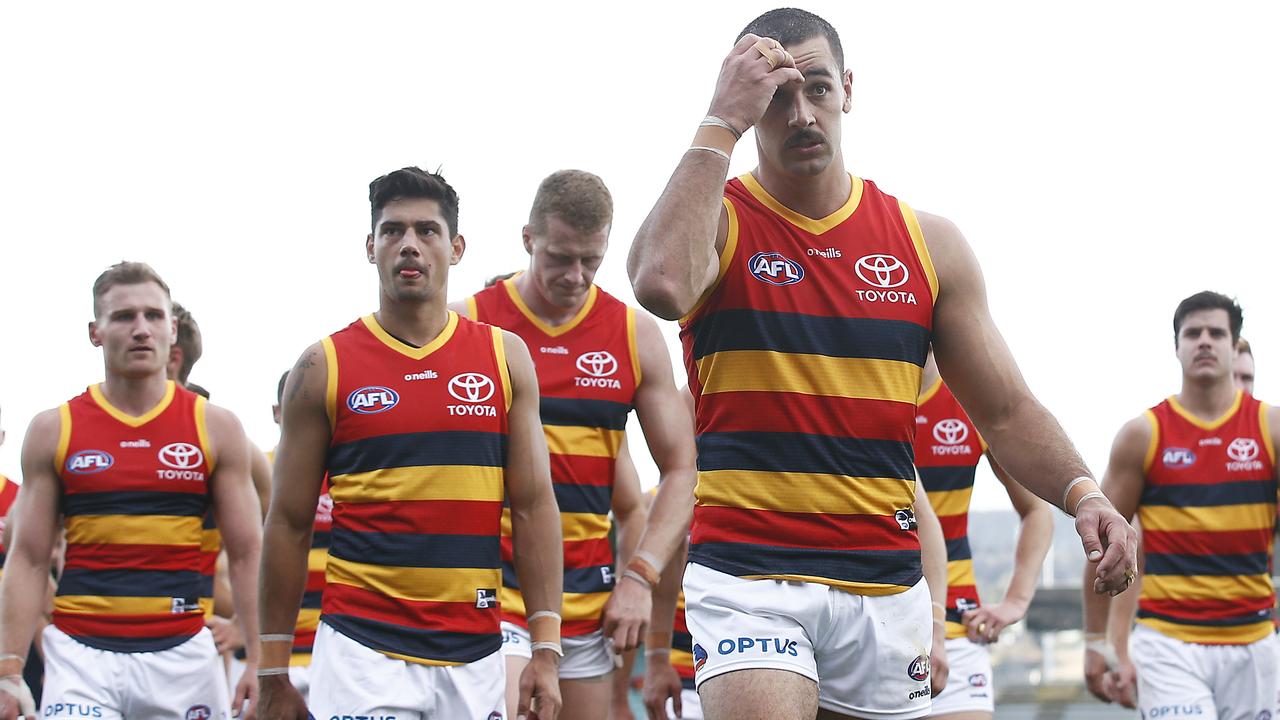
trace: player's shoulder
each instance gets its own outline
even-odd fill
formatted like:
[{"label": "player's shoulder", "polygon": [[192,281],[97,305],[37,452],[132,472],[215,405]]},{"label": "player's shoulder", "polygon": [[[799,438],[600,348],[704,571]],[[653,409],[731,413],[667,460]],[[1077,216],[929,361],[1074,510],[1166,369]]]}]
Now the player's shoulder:
[{"label": "player's shoulder", "polygon": [[1126,451],[1145,455],[1149,445],[1158,429],[1156,418],[1151,410],[1147,410],[1126,421],[1117,432],[1113,447],[1117,451]]},{"label": "player's shoulder", "polygon": [[63,428],[63,409],[66,405],[44,410],[35,415],[29,425],[24,441],[24,446],[30,450],[41,452],[47,451],[50,455],[56,450]]}]

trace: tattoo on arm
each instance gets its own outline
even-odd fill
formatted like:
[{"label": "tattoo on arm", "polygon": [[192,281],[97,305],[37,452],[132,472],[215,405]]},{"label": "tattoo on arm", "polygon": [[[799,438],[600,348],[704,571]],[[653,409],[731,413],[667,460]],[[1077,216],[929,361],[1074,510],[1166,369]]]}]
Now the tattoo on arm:
[{"label": "tattoo on arm", "polygon": [[[287,400],[290,404],[295,400],[305,384],[305,379],[306,371],[316,365],[315,356],[317,352],[313,349],[307,351],[299,360],[296,364],[293,371],[290,376],[291,386]],[[303,395],[304,399],[310,399],[309,394],[304,392]]]}]

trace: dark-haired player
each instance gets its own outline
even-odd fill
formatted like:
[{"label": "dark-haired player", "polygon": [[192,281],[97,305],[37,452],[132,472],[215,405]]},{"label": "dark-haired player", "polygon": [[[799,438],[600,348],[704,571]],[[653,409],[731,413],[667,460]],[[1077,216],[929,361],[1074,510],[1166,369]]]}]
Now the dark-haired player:
[{"label": "dark-haired player", "polygon": [[[520,715],[535,709],[539,717],[555,719],[560,706],[556,675],[561,652],[559,626],[551,617],[560,607],[562,572],[559,522],[538,411],[538,387],[527,348],[516,336],[462,317],[446,308],[448,270],[462,258],[466,243],[457,226],[458,194],[438,175],[406,167],[370,183],[372,228],[364,247],[379,276],[379,309],[307,349],[292,370],[285,390],[262,572],[263,622],[262,717],[306,719],[308,703],[314,717],[502,718],[505,686],[497,592],[501,585],[500,531],[504,494],[511,508],[516,564],[533,624],[533,659],[521,679]],[[320,620],[313,649],[310,696],[306,702],[287,681],[295,621],[303,597],[317,501],[326,477],[333,502],[333,523]]]},{"label": "dark-haired player", "polygon": [[[914,718],[930,713],[926,669],[914,662],[930,648],[930,599],[921,579],[919,543],[910,523],[898,521],[912,504],[914,415],[930,339],[943,374],[1009,471],[1041,496],[1075,514],[1087,555],[1102,560],[1093,588],[1117,593],[1134,574],[1134,532],[1100,493],[1062,429],[1029,391],[989,314],[981,272],[962,234],[944,218],[920,213],[846,170],[841,151],[841,116],[852,108],[852,82],[835,29],[807,11],[780,8],[748,24],[723,64],[709,113],[633,243],[628,270],[639,302],[659,316],[681,320],[687,371],[697,402],[699,478],[685,590],[696,656],[703,659],[696,678],[707,717],[716,719],[836,717]],[[757,169],[724,183],[735,141],[751,126],[756,130]],[[649,599],[639,597],[619,615],[624,625],[643,624]],[[685,521],[679,515],[653,512],[649,526]],[[680,532],[666,530],[674,549]]]},{"label": "dark-haired player", "polygon": [[[1278,482],[1275,447],[1280,441],[1280,412],[1243,391],[1233,382],[1232,369],[1243,319],[1240,307],[1225,295],[1207,291],[1185,298],[1175,311],[1173,323],[1176,355],[1182,368],[1181,391],[1123,425],[1114,442],[1103,487],[1117,509],[1128,518],[1136,512],[1141,524],[1144,564],[1134,633],[1116,632],[1107,645],[1108,598],[1085,594],[1086,678],[1090,690],[1102,700],[1132,702],[1128,682],[1136,665],[1138,705],[1145,717],[1158,717],[1164,708],[1176,707],[1183,716],[1254,719],[1271,716],[1276,707],[1278,658],[1272,616],[1275,594],[1270,572]],[[1111,651],[1120,659],[1117,667],[1107,667]]]}]

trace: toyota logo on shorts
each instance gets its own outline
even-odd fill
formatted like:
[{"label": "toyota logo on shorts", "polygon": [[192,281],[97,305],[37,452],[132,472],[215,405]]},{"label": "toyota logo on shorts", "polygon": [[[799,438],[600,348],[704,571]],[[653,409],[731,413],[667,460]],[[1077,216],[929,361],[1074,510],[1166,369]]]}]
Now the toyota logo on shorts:
[{"label": "toyota logo on shorts", "polygon": [[607,351],[595,351],[581,354],[576,361],[576,367],[582,372],[595,377],[605,377],[613,375],[617,371],[618,365],[615,357]]},{"label": "toyota logo on shorts", "polygon": [[860,258],[855,265],[855,271],[859,278],[870,285],[885,289],[896,288],[906,283],[909,278],[909,272],[906,266],[895,256],[887,254],[872,254]]},{"label": "toyota logo on shorts", "polygon": [[959,419],[948,418],[940,421],[935,425],[932,432],[935,440],[944,445],[956,445],[962,443],[967,439],[969,432],[967,425]]},{"label": "toyota logo on shorts", "polygon": [[171,468],[179,470],[190,470],[204,463],[204,456],[201,449],[189,443],[178,442],[166,445],[159,450],[158,457],[163,464]]},{"label": "toyota logo on shorts", "polygon": [[1239,462],[1247,462],[1255,459],[1259,453],[1259,446],[1257,441],[1252,438],[1236,438],[1229,445],[1227,449],[1227,453],[1230,458]]},{"label": "toyota logo on shorts", "polygon": [[479,403],[484,402],[491,398],[495,391],[494,382],[488,377],[480,373],[468,372],[454,376],[449,382],[448,391],[453,397],[464,402]]}]

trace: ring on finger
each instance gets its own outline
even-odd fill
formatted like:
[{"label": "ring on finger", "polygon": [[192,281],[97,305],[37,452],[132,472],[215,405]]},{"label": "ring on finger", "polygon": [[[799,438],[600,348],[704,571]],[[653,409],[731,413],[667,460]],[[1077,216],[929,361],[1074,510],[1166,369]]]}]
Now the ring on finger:
[{"label": "ring on finger", "polygon": [[770,71],[776,69],[781,62],[781,52],[777,42],[769,38],[762,38],[754,43],[753,47],[768,63],[770,67]]}]

